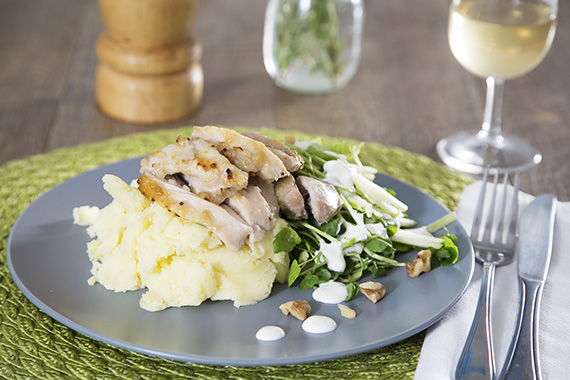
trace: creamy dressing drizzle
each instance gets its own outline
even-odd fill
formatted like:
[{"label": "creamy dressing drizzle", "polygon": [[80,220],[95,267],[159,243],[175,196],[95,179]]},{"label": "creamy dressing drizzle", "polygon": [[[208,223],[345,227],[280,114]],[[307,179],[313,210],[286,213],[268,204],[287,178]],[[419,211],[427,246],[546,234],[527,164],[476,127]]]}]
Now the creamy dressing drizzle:
[{"label": "creamy dressing drizzle", "polygon": [[370,233],[377,235],[384,238],[388,238],[388,235],[386,229],[382,224],[378,223],[376,224],[365,224],[366,227]]},{"label": "creamy dressing drizzle", "polygon": [[273,326],[265,326],[259,329],[256,334],[256,338],[261,341],[275,341],[281,339],[285,336],[285,332],[281,327],[277,326]]},{"label": "creamy dressing drizzle", "polygon": [[309,333],[316,334],[321,334],[330,332],[335,330],[337,326],[336,322],[331,318],[327,316],[315,315],[309,317],[303,322],[302,326],[303,330]]},{"label": "creamy dressing drizzle", "polygon": [[343,242],[350,242],[353,238],[358,242],[367,239],[371,235],[365,225],[364,220],[364,214],[355,213],[352,215],[355,220],[357,224],[354,225],[345,221],[343,223],[345,228],[345,232],[338,238]]},{"label": "creamy dressing drizzle", "polygon": [[321,239],[320,244],[319,252],[324,256],[324,261],[326,262],[328,269],[338,272],[343,272],[346,267],[346,262],[344,258],[344,254],[340,242],[335,242],[327,243]]},{"label": "creamy dressing drizzle", "polygon": [[354,185],[352,179],[351,170],[349,166],[345,163],[339,160],[332,161],[328,161],[324,163],[323,168],[326,174],[324,180],[325,181],[335,186],[338,186],[345,189],[352,190],[354,189]]},{"label": "creamy dressing drizzle", "polygon": [[320,284],[318,288],[314,291],[312,295],[315,300],[322,303],[337,304],[345,301],[348,296],[348,292],[345,284],[338,282],[334,281],[330,281],[325,283]]}]

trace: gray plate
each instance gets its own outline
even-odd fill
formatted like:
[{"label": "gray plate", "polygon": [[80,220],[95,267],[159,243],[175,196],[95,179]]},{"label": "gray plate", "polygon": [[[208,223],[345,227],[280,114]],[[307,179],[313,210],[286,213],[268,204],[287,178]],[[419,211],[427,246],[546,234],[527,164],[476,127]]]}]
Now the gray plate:
[{"label": "gray plate", "polygon": [[[86,244],[89,239],[85,228],[72,224],[72,208],[83,205],[105,206],[112,200],[102,187],[101,177],[106,173],[115,174],[128,182],[137,176],[140,157],[109,165],[81,174],[51,189],[36,200],[19,216],[10,233],[7,250],[8,265],[14,280],[25,295],[38,307],[59,322],[87,336],[112,345],[152,356],[206,364],[247,366],[292,364],[326,360],[360,353],[400,341],[425,329],[440,319],[461,297],[471,278],[474,265],[474,256],[468,235],[457,221],[448,227],[459,239],[460,258],[454,266],[438,268],[415,279],[409,278],[404,268],[394,268],[380,280],[388,289],[385,298],[376,305],[360,295],[348,303],[358,314],[352,321],[341,317],[336,305],[325,305],[312,301],[311,292],[275,284],[271,297],[255,305],[237,308],[229,301],[207,302],[198,307],[175,308],[153,313],[142,310],[139,306],[141,292],[115,293],[104,289],[101,285],[88,286],[91,265],[86,253]],[[449,211],[434,199],[415,188],[391,177],[379,174],[376,179],[377,183],[395,190],[401,200],[409,205],[409,215],[424,226]],[[278,307],[282,302],[304,298],[312,303],[313,313],[331,316],[339,324],[336,331],[322,335],[310,335],[302,330],[300,321],[283,315]],[[286,332],[285,338],[275,342],[261,342],[255,339],[255,332],[264,325],[280,325]],[[399,261],[409,261],[417,255],[413,252],[400,255]]]}]

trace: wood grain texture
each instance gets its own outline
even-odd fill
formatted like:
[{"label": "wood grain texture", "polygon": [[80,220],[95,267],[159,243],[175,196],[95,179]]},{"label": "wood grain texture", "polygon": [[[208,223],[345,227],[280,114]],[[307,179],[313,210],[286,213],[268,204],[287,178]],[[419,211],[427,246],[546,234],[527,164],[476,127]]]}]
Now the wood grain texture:
[{"label": "wood grain texture", "polygon": [[[434,146],[438,140],[458,130],[478,128],[482,119],[484,99],[484,83],[466,72],[454,59],[447,44],[448,0],[365,1],[366,17],[361,64],[356,75],[346,88],[334,94],[314,96],[296,94],[276,88],[263,67],[261,48],[265,2],[254,0],[209,0],[200,2],[194,32],[204,47],[202,62],[205,77],[204,98],[198,110],[185,119],[172,123],[153,125],[140,125],[118,122],[103,115],[96,107],[94,94],[95,42],[104,29],[96,1],[36,0],[0,0],[0,129],[0,163],[65,146],[98,141],[137,132],[173,128],[184,125],[266,126],[286,130],[291,129],[374,142],[399,147],[437,159]],[[542,64],[530,74],[506,83],[503,121],[505,130],[530,139],[543,150],[543,163],[522,175],[522,190],[535,194],[549,192],[566,201],[570,200],[570,92],[570,8],[561,1],[558,29],[552,49]]]}]

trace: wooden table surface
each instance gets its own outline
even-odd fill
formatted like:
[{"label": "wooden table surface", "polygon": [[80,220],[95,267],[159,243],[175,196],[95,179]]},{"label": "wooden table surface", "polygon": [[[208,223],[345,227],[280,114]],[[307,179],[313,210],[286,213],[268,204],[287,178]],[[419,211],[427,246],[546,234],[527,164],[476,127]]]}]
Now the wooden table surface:
[{"label": "wooden table surface", "polygon": [[[94,98],[95,40],[104,30],[96,0],[0,0],[0,163],[80,143],[93,142],[133,133],[190,125],[263,126],[358,139],[399,147],[437,159],[435,145],[438,140],[459,130],[479,128],[483,111],[485,86],[483,81],[467,73],[452,56],[447,41],[448,0],[366,1],[366,17],[361,64],[356,75],[346,88],[334,94],[313,96],[295,94],[277,88],[264,70],[261,48],[265,0],[209,0],[201,2],[194,34],[201,40],[204,50],[202,61],[205,74],[204,98],[200,107],[195,113],[177,122],[157,125],[138,125],[118,122],[105,116],[97,109]],[[522,175],[522,189],[533,194],[549,192],[566,201],[570,200],[570,7],[563,3],[560,7],[558,30],[552,49],[542,64],[530,74],[506,83],[504,109],[504,130],[530,139],[543,150],[543,163]]]}]

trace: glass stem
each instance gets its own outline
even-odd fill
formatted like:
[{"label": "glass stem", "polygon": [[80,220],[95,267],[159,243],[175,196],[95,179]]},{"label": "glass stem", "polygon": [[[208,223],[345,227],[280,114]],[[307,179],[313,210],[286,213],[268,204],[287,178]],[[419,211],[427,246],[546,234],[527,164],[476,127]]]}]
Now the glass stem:
[{"label": "glass stem", "polygon": [[487,89],[483,124],[479,136],[483,138],[487,138],[496,139],[501,135],[502,115],[504,80],[496,78],[491,76],[486,79]]}]

